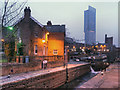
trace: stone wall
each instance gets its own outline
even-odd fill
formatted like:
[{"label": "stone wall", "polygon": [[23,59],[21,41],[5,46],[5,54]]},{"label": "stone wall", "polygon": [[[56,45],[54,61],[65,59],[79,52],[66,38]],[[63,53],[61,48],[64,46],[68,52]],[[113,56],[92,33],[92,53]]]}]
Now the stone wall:
[{"label": "stone wall", "polygon": [[[43,69],[42,66],[42,61],[35,61],[33,62],[26,63],[20,64],[16,64],[4,65],[0,66],[1,68],[2,66],[2,75],[14,74],[26,72],[38,70]],[[59,66],[62,66],[63,64],[63,62],[61,61],[52,61],[47,63],[47,68],[51,68]],[[13,70],[13,72],[10,71]]]},{"label": "stone wall", "polygon": [[39,75],[35,77],[30,78],[22,80],[23,81],[17,81],[12,83],[4,84],[2,87],[6,89],[19,88],[56,88],[64,84],[68,81],[69,82],[82,75],[86,73],[90,72],[90,67],[89,69],[90,65],[88,64],[86,65],[82,65],[71,68],[68,69],[68,74],[66,74],[66,69],[60,70],[62,71],[53,72],[41,75]]},{"label": "stone wall", "polygon": [[66,82],[69,82],[73,80],[77,77],[84,75],[86,72],[90,72],[90,66],[88,65],[83,65],[81,66],[68,69],[68,81]]}]

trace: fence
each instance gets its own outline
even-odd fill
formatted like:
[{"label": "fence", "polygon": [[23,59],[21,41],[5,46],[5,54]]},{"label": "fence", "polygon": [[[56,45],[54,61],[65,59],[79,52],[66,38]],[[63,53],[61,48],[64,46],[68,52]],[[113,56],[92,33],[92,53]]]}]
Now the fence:
[{"label": "fence", "polygon": [[63,59],[65,58],[62,56],[57,56],[59,55],[55,56],[21,56],[11,57],[7,57],[8,62],[12,62],[21,63],[27,63],[31,61],[38,61],[41,60],[39,61],[47,60],[48,62],[57,61],[65,61]]}]

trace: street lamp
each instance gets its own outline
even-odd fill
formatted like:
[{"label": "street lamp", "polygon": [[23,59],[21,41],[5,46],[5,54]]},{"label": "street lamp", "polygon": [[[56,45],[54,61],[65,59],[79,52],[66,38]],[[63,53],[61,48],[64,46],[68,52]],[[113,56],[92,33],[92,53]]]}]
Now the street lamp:
[{"label": "street lamp", "polygon": [[2,42],[4,42],[4,39],[1,39]]},{"label": "street lamp", "polygon": [[45,40],[42,40],[42,43],[45,43]]},{"label": "street lamp", "polygon": [[12,31],[13,30],[15,29],[11,26],[8,26],[7,29]]}]

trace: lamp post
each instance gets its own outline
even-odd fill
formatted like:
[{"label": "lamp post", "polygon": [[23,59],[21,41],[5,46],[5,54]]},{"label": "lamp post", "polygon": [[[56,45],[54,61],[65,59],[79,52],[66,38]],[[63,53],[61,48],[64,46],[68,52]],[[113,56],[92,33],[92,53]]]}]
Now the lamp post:
[{"label": "lamp post", "polygon": [[68,59],[67,61],[68,57],[66,59],[66,55],[67,56],[69,51],[67,46],[65,46],[65,50],[64,57],[64,67],[66,71],[66,82],[65,83],[69,82],[68,81]]}]

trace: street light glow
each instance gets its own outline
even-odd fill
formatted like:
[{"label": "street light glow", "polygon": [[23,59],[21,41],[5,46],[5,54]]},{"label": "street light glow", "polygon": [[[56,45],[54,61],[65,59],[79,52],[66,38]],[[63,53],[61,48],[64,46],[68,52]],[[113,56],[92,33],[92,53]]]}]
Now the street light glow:
[{"label": "street light glow", "polygon": [[45,43],[45,40],[42,40],[43,43]]},{"label": "street light glow", "polygon": [[8,26],[7,29],[10,30],[14,30],[14,28],[10,26]]},{"label": "street light glow", "polygon": [[2,42],[4,42],[4,39],[1,39]]},{"label": "street light glow", "polygon": [[49,32],[47,32],[47,35],[49,35]]}]

